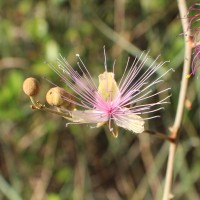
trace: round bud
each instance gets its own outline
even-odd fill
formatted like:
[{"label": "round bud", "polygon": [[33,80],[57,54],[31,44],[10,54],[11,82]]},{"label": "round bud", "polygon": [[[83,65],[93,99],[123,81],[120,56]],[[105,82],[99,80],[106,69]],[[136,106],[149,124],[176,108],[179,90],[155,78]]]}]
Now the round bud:
[{"label": "round bud", "polygon": [[70,110],[74,108],[74,104],[73,104],[66,99],[73,99],[71,95],[64,90],[63,88],[58,87],[54,87],[52,88],[48,91],[46,95],[46,99],[47,103],[53,106],[60,107],[62,106],[63,107],[70,109]]},{"label": "round bud", "polygon": [[38,94],[39,90],[39,82],[34,78],[30,77],[26,79],[25,80],[23,83],[23,90],[26,95],[31,96],[36,96]]}]

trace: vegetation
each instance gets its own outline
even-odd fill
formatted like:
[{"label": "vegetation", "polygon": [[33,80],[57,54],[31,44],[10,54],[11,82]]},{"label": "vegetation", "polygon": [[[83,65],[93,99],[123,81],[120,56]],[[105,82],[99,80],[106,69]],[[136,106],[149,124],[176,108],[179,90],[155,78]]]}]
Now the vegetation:
[{"label": "vegetation", "polygon": [[[162,118],[148,120],[147,129],[168,135],[173,124],[177,106],[184,59],[184,41],[180,19],[176,1],[171,0],[113,1],[67,0],[25,1],[1,0],[0,5],[1,10],[0,37],[0,157],[0,199],[19,200],[23,199],[38,200],[71,200],[119,200],[162,199],[169,145],[169,141],[162,140],[146,133],[136,135],[122,129],[119,130],[119,135],[116,140],[106,127],[95,129],[82,125],[73,125],[65,127],[66,121],[55,115],[40,111],[35,111],[30,108],[30,103],[22,90],[23,80],[32,75],[40,81],[40,91],[38,99],[45,104],[45,95],[52,85],[47,79],[58,85],[68,89],[55,72],[51,70],[47,63],[55,63],[60,52],[66,58],[71,65],[76,67],[77,59],[75,55],[79,54],[94,78],[104,71],[104,63],[103,46],[106,46],[108,69],[112,69],[113,62],[116,58],[115,74],[118,81],[125,68],[128,57],[134,58],[145,50],[150,50],[151,59],[155,59],[160,54],[160,61],[171,60],[165,66],[157,72],[159,76],[172,67],[176,71],[165,76],[165,85],[172,88],[171,104],[165,105],[165,109],[158,113]],[[200,163],[199,139],[200,127],[199,121],[200,117],[200,84],[197,76],[190,77],[182,126],[180,132],[180,139],[176,154],[174,169],[173,194],[179,200],[199,199],[200,193],[199,167]],[[188,6],[196,2],[192,0],[187,2]]]}]

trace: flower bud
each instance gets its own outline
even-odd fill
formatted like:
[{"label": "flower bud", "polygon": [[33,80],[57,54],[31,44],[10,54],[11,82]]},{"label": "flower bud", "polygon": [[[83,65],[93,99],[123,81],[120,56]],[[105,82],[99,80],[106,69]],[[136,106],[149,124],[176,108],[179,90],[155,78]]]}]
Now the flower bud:
[{"label": "flower bud", "polygon": [[47,103],[53,106],[59,107],[63,107],[69,109],[69,110],[73,110],[75,106],[74,104],[68,101],[68,99],[73,99],[72,95],[71,95],[64,90],[63,88],[58,87],[54,87],[52,88],[48,91],[46,95],[46,99]]},{"label": "flower bud", "polygon": [[34,78],[30,77],[26,79],[25,80],[23,83],[23,90],[26,95],[31,96],[36,96],[38,94],[39,90],[39,82]]}]

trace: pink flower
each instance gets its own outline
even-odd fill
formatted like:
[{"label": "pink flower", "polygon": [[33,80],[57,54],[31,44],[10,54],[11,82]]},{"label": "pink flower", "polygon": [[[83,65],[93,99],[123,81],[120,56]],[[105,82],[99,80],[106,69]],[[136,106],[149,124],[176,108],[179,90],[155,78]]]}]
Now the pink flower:
[{"label": "pink flower", "polygon": [[165,102],[169,97],[169,95],[162,99],[155,102],[147,103],[146,100],[150,100],[154,101],[159,94],[167,92],[171,88],[167,88],[161,91],[153,93],[156,85],[162,82],[162,77],[166,75],[171,69],[167,71],[161,76],[153,79],[154,73],[163,66],[165,62],[163,62],[157,65],[156,63],[158,58],[144,71],[144,66],[148,59],[148,54],[144,55],[144,53],[137,59],[135,59],[131,65],[129,65],[130,59],[128,59],[124,72],[119,83],[116,82],[114,72],[108,72],[106,61],[105,49],[104,47],[105,64],[105,72],[99,75],[99,82],[98,87],[78,54],[76,56],[79,58],[78,67],[82,75],[72,68],[65,58],[61,56],[58,60],[58,67],[51,65],[49,66],[61,77],[68,87],[69,87],[74,91],[73,100],[65,97],[65,100],[70,102],[76,105],[76,109],[72,110],[64,110],[64,112],[68,113],[69,117],[64,117],[71,122],[67,124],[97,124],[93,127],[99,127],[106,124],[116,138],[118,135],[117,127],[119,126],[135,133],[140,133],[144,131],[145,120],[146,120],[160,116],[156,115],[150,117],[146,117],[146,113],[153,113],[164,108],[162,107],[156,107],[169,102]]},{"label": "pink flower", "polygon": [[190,34],[191,39],[193,44],[192,46],[194,47],[193,52],[192,69],[191,73],[187,76],[189,77],[192,75],[194,75],[200,66],[200,4],[196,3],[189,8],[187,17],[189,21],[189,29],[191,33]]}]

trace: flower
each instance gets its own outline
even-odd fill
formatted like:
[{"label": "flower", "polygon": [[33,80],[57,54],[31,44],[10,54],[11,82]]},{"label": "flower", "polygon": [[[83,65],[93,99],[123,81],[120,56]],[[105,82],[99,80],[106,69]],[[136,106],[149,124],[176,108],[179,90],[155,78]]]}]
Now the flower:
[{"label": "flower", "polygon": [[188,78],[192,75],[194,75],[199,68],[200,66],[200,44],[197,44],[194,49],[193,52],[192,66],[192,70],[190,74],[189,73]]},{"label": "flower", "polygon": [[193,50],[193,57],[191,67],[192,68],[191,73],[187,75],[188,79],[191,75],[194,75],[200,66],[200,40],[199,42],[200,36],[200,4],[198,3],[197,3],[193,5],[188,9],[188,12],[187,17],[189,21],[189,25],[188,30],[190,30],[190,34],[189,36],[191,37]]},{"label": "flower", "polygon": [[50,66],[62,79],[66,84],[74,93],[73,98],[68,98],[64,95],[63,98],[76,106],[74,110],[62,109],[62,112],[68,113],[66,119],[70,121],[67,125],[72,124],[97,124],[93,127],[99,127],[105,124],[107,124],[114,137],[118,136],[117,126],[121,127],[135,133],[142,133],[144,130],[145,119],[146,120],[160,116],[156,115],[149,117],[145,117],[145,114],[152,113],[164,108],[162,107],[157,108],[157,106],[167,103],[166,101],[169,97],[169,95],[159,101],[150,103],[144,103],[145,100],[153,99],[160,94],[166,92],[171,89],[169,88],[153,93],[153,89],[157,83],[162,82],[162,77],[166,75],[171,69],[167,71],[162,75],[152,81],[150,80],[158,69],[159,69],[167,62],[161,62],[160,64],[156,64],[158,58],[148,67],[145,72],[143,68],[148,59],[148,52],[146,55],[142,54],[138,59],[136,58],[130,66],[130,57],[128,60],[123,74],[119,83],[116,82],[114,72],[108,72],[106,61],[105,46],[104,51],[105,63],[104,61],[105,72],[104,72],[98,76],[99,82],[98,87],[78,54],[76,54],[79,61],[77,64],[82,75],[72,68],[65,58],[61,56],[58,59],[58,66],[50,65]]}]

